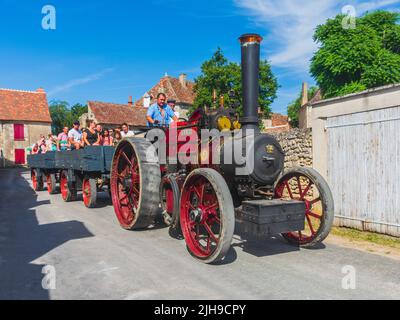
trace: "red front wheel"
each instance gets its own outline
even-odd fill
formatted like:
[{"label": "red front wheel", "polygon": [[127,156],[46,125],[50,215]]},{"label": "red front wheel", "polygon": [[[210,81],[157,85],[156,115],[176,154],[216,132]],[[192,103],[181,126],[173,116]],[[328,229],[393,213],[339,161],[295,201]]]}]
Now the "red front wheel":
[{"label": "red front wheel", "polygon": [[42,176],[39,175],[37,169],[32,169],[31,172],[31,176],[32,186],[35,191],[42,191],[43,189],[43,180]]},{"label": "red front wheel", "polygon": [[55,194],[57,191],[56,183],[56,179],[55,174],[47,174],[46,176],[46,180],[47,190],[49,194]]},{"label": "red front wheel", "polygon": [[212,263],[223,259],[230,248],[235,223],[233,201],[228,187],[222,176],[216,171],[212,169],[196,169],[187,177],[182,190],[180,212],[181,227],[189,252],[196,258],[206,263]]},{"label": "red front wheel", "polygon": [[312,247],[323,241],[329,235],[334,219],[334,204],[332,195],[329,186],[323,177],[313,169],[309,168],[293,168],[284,174],[279,180],[275,188],[275,198],[287,200],[297,200],[305,202],[306,209],[305,216],[305,229],[294,232],[283,234],[283,237],[291,243],[305,247]]}]

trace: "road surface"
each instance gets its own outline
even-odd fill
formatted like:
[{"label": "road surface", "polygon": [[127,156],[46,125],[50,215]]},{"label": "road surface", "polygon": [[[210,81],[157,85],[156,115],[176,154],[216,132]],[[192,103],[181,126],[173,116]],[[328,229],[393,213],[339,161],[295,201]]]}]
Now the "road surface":
[{"label": "road surface", "polygon": [[205,265],[196,261],[187,253],[184,241],[172,238],[164,226],[144,231],[127,231],[120,228],[115,217],[111,203],[106,194],[101,197],[99,208],[87,210],[80,201],[65,204],[59,195],[49,195],[46,191],[35,193],[30,186],[29,171],[20,169],[1,169],[0,177],[0,299],[259,299],[400,299],[400,261],[348,248],[327,244],[318,249],[308,250],[292,247],[279,238],[246,242],[236,236],[226,261],[218,265]]}]

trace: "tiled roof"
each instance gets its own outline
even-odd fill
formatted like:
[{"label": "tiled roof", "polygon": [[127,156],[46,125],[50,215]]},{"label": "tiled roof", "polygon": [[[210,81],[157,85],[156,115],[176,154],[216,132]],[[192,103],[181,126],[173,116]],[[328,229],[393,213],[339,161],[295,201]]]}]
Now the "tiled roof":
[{"label": "tiled roof", "polygon": [[309,105],[311,105],[322,100],[322,93],[321,89],[318,89],[314,96],[313,96],[309,102]]},{"label": "tiled roof", "polygon": [[88,101],[88,106],[94,115],[95,119],[100,123],[104,124],[108,124],[119,125],[125,122],[133,126],[146,126],[146,109],[141,107],[137,107],[129,104],[122,104],[108,103],[93,101]]},{"label": "tiled roof", "polygon": [[0,89],[0,120],[13,121],[21,121],[44,122],[51,123],[52,121],[50,115],[46,94],[43,89],[39,89],[36,91],[27,91],[7,89]]},{"label": "tiled roof", "polygon": [[[169,76],[165,76],[153,87],[147,93],[153,97],[151,104],[155,103],[157,95],[161,92],[165,93],[168,99],[176,100],[177,104],[184,104],[193,105],[195,97],[194,90],[194,83],[187,80],[185,81],[186,85],[184,87],[178,78],[174,78]],[[143,106],[143,98],[142,98],[135,102],[135,106]]]}]

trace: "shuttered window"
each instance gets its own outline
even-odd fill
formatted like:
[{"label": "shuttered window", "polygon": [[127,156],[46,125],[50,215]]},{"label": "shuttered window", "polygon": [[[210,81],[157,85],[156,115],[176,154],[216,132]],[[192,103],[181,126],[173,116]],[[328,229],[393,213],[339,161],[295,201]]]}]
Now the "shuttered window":
[{"label": "shuttered window", "polygon": [[24,134],[24,124],[14,124],[14,140],[18,141],[23,140],[25,139]]},{"label": "shuttered window", "polygon": [[15,163],[16,165],[20,165],[25,164],[25,150],[23,149],[15,149]]}]

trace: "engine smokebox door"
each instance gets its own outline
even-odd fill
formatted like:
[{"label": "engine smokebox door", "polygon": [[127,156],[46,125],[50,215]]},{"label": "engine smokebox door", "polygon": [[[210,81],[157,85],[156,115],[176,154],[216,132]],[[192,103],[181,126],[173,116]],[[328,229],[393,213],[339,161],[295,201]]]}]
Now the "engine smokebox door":
[{"label": "engine smokebox door", "polygon": [[280,200],[251,200],[242,202],[242,207],[236,210],[236,217],[240,227],[240,231],[249,234],[257,236],[278,234],[304,230],[305,226],[305,202],[293,200],[288,201]]}]

